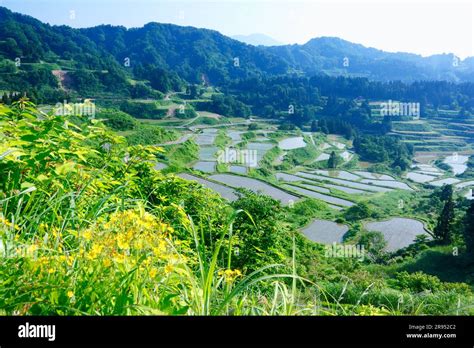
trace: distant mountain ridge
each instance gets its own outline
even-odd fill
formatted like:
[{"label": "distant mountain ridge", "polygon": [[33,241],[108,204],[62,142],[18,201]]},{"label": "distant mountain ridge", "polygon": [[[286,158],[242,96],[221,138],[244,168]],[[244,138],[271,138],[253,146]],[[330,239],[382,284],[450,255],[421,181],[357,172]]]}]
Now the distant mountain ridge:
[{"label": "distant mountain ridge", "polygon": [[365,46],[334,37],[322,37],[313,39],[302,45],[290,45],[266,48],[271,52],[282,58],[292,67],[308,74],[314,74],[324,72],[330,75],[360,76],[379,81],[399,80],[411,82],[417,80],[444,80],[456,82],[465,81],[474,81],[474,58],[470,57],[464,60],[460,60],[452,54],[444,54],[425,57],[410,53],[392,53]]},{"label": "distant mountain ridge", "polygon": [[284,44],[278,41],[267,35],[259,33],[253,33],[255,34],[243,35],[234,35],[230,37],[241,42],[256,46],[279,46],[284,45]]},{"label": "distant mountain ridge", "polygon": [[[52,26],[30,17],[12,12],[0,6],[0,57],[12,60],[19,56],[25,62],[53,62],[72,61],[77,68],[92,70],[106,70],[113,73],[117,79],[123,79],[123,75],[131,72],[145,78],[150,67],[162,69],[190,82],[200,82],[204,76],[211,84],[220,85],[230,80],[266,75],[281,75],[291,73],[307,75],[324,74],[338,76],[360,76],[379,81],[399,80],[403,81],[428,80],[443,80],[457,82],[474,81],[474,57],[457,62],[453,54],[447,54],[424,57],[408,53],[390,53],[331,37],[315,38],[302,45],[298,44],[268,47],[247,45],[213,30],[185,27],[171,24],[149,23],[140,28],[129,29],[119,26],[103,25],[85,29],[75,29],[65,26]],[[130,62],[129,67],[124,64],[125,60]]]}]

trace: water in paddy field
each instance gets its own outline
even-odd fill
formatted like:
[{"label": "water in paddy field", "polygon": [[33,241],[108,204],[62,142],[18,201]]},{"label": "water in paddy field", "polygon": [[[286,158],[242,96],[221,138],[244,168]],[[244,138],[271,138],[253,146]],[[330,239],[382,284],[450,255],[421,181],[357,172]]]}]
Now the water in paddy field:
[{"label": "water in paddy field", "polygon": [[320,146],[321,149],[323,150],[327,149],[331,147],[331,145],[327,143],[322,143]]},{"label": "water in paddy field", "polygon": [[255,192],[261,192],[275,199],[280,201],[283,205],[287,205],[291,202],[296,202],[299,198],[275,187],[256,179],[234,175],[228,174],[216,174],[209,177],[211,179],[222,183],[235,188],[243,188],[251,190]]},{"label": "water in paddy field", "polygon": [[325,187],[332,188],[339,190],[346,193],[353,194],[368,194],[369,192],[357,189],[351,188],[346,187],[332,184],[324,184]]},{"label": "water in paddy field", "polygon": [[245,132],[241,131],[230,131],[226,134],[231,138],[231,142],[232,146],[234,146],[242,141],[242,137],[240,136]]},{"label": "water in paddy field", "polygon": [[249,150],[256,150],[257,152],[257,161],[260,161],[264,156],[274,145],[270,143],[264,143],[254,142],[250,142],[252,143],[248,143],[247,148]]},{"label": "water in paddy field", "polygon": [[229,171],[233,173],[242,174],[247,174],[247,167],[244,166],[232,165],[230,166],[229,167]]},{"label": "water in paddy field", "polygon": [[343,160],[347,162],[348,161],[352,158],[353,154],[347,151],[345,151],[339,154],[339,156],[343,158]]},{"label": "water in paddy field", "polygon": [[208,188],[211,189],[219,194],[224,198],[230,201],[234,201],[238,199],[238,197],[234,190],[228,187],[200,178],[196,176],[184,173],[180,174],[178,174],[178,176],[184,179],[188,180],[195,181]]},{"label": "water in paddy field", "polygon": [[293,137],[291,138],[287,138],[280,141],[278,145],[280,149],[285,150],[290,150],[304,147],[307,145],[306,144],[303,137]]},{"label": "water in paddy field", "polygon": [[301,177],[319,182],[322,181],[327,181],[341,185],[368,191],[383,192],[387,192],[392,190],[391,188],[381,187],[373,185],[364,184],[362,183],[345,180],[328,177],[302,172],[297,172],[296,175]]},{"label": "water in paddy field", "polygon": [[202,171],[203,172],[207,173],[211,173],[215,172],[216,164],[216,162],[198,161],[193,167],[193,169]]},{"label": "water in paddy field", "polygon": [[351,180],[360,180],[360,177],[346,171],[330,170],[316,170],[315,173],[323,175],[342,179]]},{"label": "water in paddy field", "polygon": [[299,186],[310,189],[311,190],[323,193],[329,193],[331,192],[330,189],[323,187],[322,187],[307,183],[301,183],[303,184],[299,184]]},{"label": "water in paddy field", "polygon": [[275,176],[278,180],[280,180],[288,182],[292,182],[303,181],[304,179],[300,177],[291,174],[283,173],[276,173]]},{"label": "water in paddy field", "polygon": [[321,153],[315,160],[315,161],[319,161],[328,160],[330,157],[330,155],[326,153]]},{"label": "water in paddy field", "polygon": [[216,157],[215,156],[218,150],[218,148],[214,146],[204,146],[206,147],[201,147],[199,151],[199,160],[204,161],[215,161],[216,159]]},{"label": "water in paddy field", "polygon": [[414,189],[411,188],[406,184],[405,183],[393,180],[378,180],[364,179],[360,182],[364,183],[376,185],[380,185],[380,186],[393,188],[398,189],[406,190],[410,191]]},{"label": "water in paddy field", "polygon": [[414,164],[416,165],[412,165],[411,168],[418,168],[420,172],[440,173],[441,173],[440,169],[428,164]]},{"label": "water in paddy field", "polygon": [[447,156],[443,161],[443,163],[445,163],[449,165],[452,169],[454,174],[456,175],[461,174],[467,169],[467,163],[469,156],[461,155],[450,155],[452,156]]},{"label": "water in paddy field", "polygon": [[314,198],[336,205],[347,207],[353,206],[354,204],[353,202],[339,198],[323,194],[299,187],[295,186],[289,185],[287,187],[308,197]]},{"label": "water in paddy field", "polygon": [[338,142],[333,142],[332,145],[341,150],[345,148],[346,146],[345,144]]},{"label": "water in paddy field", "polygon": [[382,233],[387,243],[386,251],[395,251],[405,247],[413,243],[416,236],[422,234],[430,236],[426,231],[422,222],[414,219],[402,218],[393,218],[389,220],[374,222],[369,222],[364,224],[365,229],[369,231],[377,231]]},{"label": "water in paddy field", "polygon": [[470,186],[474,186],[474,181],[465,181],[467,182],[462,182],[455,185],[457,189],[458,188],[464,188]]},{"label": "water in paddy field", "polygon": [[155,164],[154,169],[156,170],[160,170],[164,169],[168,167],[169,166],[163,163],[159,162]]},{"label": "water in paddy field", "polygon": [[207,129],[203,129],[202,133],[198,134],[195,141],[197,145],[213,145],[214,142],[217,135],[217,129],[213,128],[205,128]]},{"label": "water in paddy field", "polygon": [[440,187],[444,185],[448,185],[455,184],[460,182],[460,180],[455,178],[445,178],[447,179],[443,179],[430,182],[430,185],[435,186],[436,186]]},{"label": "water in paddy field", "polygon": [[390,176],[385,174],[381,174],[372,172],[362,171],[354,171],[354,173],[358,175],[368,179],[387,180],[396,180]]},{"label": "water in paddy field", "polygon": [[417,172],[408,172],[406,176],[409,180],[419,183],[424,183],[436,180],[436,176],[429,175]]},{"label": "water in paddy field", "polygon": [[326,244],[339,243],[343,243],[343,237],[348,230],[349,230],[348,226],[342,224],[338,224],[334,222],[326,220],[322,220],[316,219],[308,226],[302,230],[303,234],[309,239],[315,242]]}]

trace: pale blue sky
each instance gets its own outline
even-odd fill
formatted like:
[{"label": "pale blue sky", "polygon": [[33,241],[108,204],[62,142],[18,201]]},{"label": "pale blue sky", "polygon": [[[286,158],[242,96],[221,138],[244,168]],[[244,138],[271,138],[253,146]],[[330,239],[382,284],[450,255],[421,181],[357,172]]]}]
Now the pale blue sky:
[{"label": "pale blue sky", "polygon": [[411,52],[426,55],[451,52],[462,58],[474,55],[474,9],[473,0],[305,0],[227,0],[213,1],[189,0],[0,0],[0,5],[15,11],[30,15],[50,24],[64,24],[76,27],[86,27],[102,24],[123,25],[127,27],[137,27],[152,21],[214,29],[226,35],[261,33],[268,35],[283,43],[303,43],[314,37],[327,36],[336,36],[350,41],[393,52],[398,51]]}]

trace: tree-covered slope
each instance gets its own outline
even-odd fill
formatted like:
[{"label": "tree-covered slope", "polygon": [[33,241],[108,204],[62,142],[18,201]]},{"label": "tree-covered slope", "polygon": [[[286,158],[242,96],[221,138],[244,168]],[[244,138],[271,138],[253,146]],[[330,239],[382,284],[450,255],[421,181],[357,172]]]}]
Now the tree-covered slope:
[{"label": "tree-covered slope", "polygon": [[[152,88],[165,92],[169,89],[176,89],[183,80],[194,83],[203,81],[215,85],[222,85],[234,80],[266,75],[274,76],[294,72],[307,75],[326,74],[330,75],[361,76],[380,81],[397,80],[408,81],[423,80],[474,81],[474,65],[471,58],[458,62],[453,55],[447,54],[428,57],[404,53],[389,53],[339,39],[326,37],[313,39],[303,45],[291,45],[268,47],[248,45],[225,36],[216,31],[168,24],[150,23],[140,28],[129,28],[105,25],[84,29],[75,29],[65,26],[51,26],[28,16],[14,13],[2,7],[0,11],[0,59],[0,67],[3,77],[0,88],[39,86],[30,75],[39,71],[67,70],[68,76],[66,87],[91,96],[104,91],[122,94],[130,94],[129,78],[150,82]],[[50,88],[55,88],[55,78],[35,78]],[[15,66],[16,58],[20,58],[21,66]]]},{"label": "tree-covered slope", "polygon": [[264,73],[273,74],[282,74],[287,72],[287,65],[277,56],[261,48],[254,47],[229,38],[215,31],[190,27],[184,27],[168,24],[150,23],[141,28],[126,29],[122,27],[102,26],[81,30],[82,33],[102,47],[113,54],[118,61],[123,61],[129,57],[131,67],[138,71],[147,65],[151,65],[176,72],[183,78],[192,82],[200,82],[203,74],[207,80],[214,84],[220,84],[231,79],[250,77]]}]

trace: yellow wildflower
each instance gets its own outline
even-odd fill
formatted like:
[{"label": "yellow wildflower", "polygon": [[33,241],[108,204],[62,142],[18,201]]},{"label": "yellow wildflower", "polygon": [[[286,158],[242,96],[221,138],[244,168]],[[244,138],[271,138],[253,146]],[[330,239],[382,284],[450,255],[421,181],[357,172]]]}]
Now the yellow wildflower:
[{"label": "yellow wildflower", "polygon": [[126,238],[126,237],[122,235],[118,235],[117,238],[117,244],[119,248],[124,249],[129,249],[130,247],[129,243]]},{"label": "yellow wildflower", "polygon": [[232,283],[236,278],[241,276],[242,275],[241,271],[237,269],[234,270],[228,269],[224,270],[220,270],[218,273],[219,276],[223,276],[226,282],[228,283]]},{"label": "yellow wildflower", "polygon": [[7,219],[0,217],[0,223],[1,223],[8,227],[13,228],[16,230],[20,230],[20,227],[18,225],[14,224]]},{"label": "yellow wildflower", "polygon": [[70,290],[67,292],[67,296],[70,298],[72,298],[74,296],[74,292]]},{"label": "yellow wildflower", "polygon": [[150,277],[153,278],[157,275],[158,272],[156,268],[152,268],[149,272]]},{"label": "yellow wildflower", "polygon": [[168,274],[172,272],[174,268],[173,265],[169,264],[167,264],[164,268],[165,273]]},{"label": "yellow wildflower", "polygon": [[102,251],[103,247],[103,246],[99,244],[94,244],[90,252],[89,251],[88,257],[89,259],[93,259],[97,258],[98,254],[99,256]]},{"label": "yellow wildflower", "polygon": [[27,254],[30,256],[34,254],[34,253],[38,248],[38,246],[36,245],[32,245],[28,246],[27,250]]},{"label": "yellow wildflower", "polygon": [[72,266],[72,265],[74,261],[75,260],[71,257],[67,257],[66,261],[68,265],[68,266]]},{"label": "yellow wildflower", "polygon": [[123,263],[125,260],[125,255],[121,254],[116,254],[116,256],[114,258],[115,261],[119,263]]},{"label": "yellow wildflower", "polygon": [[92,236],[92,232],[89,230],[87,230],[83,232],[82,235],[83,238],[88,241],[91,240]]}]

